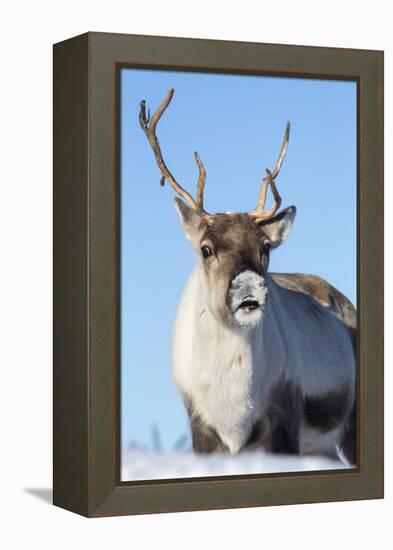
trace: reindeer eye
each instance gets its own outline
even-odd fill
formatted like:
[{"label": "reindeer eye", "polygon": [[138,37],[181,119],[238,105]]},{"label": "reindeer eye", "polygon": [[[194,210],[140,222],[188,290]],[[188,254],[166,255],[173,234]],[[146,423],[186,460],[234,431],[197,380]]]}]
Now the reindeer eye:
[{"label": "reindeer eye", "polygon": [[211,249],[207,246],[205,245],[201,247],[201,251],[203,258],[205,258],[209,257],[212,253]]}]

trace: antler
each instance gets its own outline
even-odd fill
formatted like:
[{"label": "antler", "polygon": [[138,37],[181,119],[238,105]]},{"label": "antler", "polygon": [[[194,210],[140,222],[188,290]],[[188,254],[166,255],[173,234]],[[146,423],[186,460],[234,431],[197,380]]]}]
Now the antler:
[{"label": "antler", "polygon": [[[194,155],[199,171],[199,176],[197,185],[196,200],[178,183],[166,165],[163,159],[161,149],[156,134],[156,127],[160,119],[170,103],[174,94],[174,89],[170,89],[162,102],[151,118],[149,108],[146,116],[146,103],[144,99],[140,103],[140,108],[139,119],[140,125],[148,139],[155,156],[161,174],[160,181],[161,186],[167,180],[175,191],[198,213],[206,219],[209,223],[214,220],[215,214],[209,214],[203,207],[203,196],[206,179],[206,171],[200,158],[196,151]],[[288,120],[284,137],[275,168],[272,173],[269,169],[266,169],[267,174],[262,182],[257,207],[248,214],[258,222],[266,220],[272,217],[277,212],[281,205],[282,200],[277,190],[275,180],[279,173],[287,150],[289,140],[290,128],[290,123]],[[275,203],[268,211],[264,210],[268,188],[269,184],[273,195]]]},{"label": "antler", "polygon": [[197,186],[196,200],[176,181],[163,160],[161,149],[156,134],[156,128],[157,124],[170,103],[174,93],[174,89],[170,89],[161,104],[150,119],[150,109],[146,117],[146,103],[144,99],[140,103],[140,110],[139,119],[140,125],[147,137],[154,153],[159,169],[161,173],[160,184],[164,185],[166,179],[172,187],[194,210],[210,220],[214,217],[203,209],[203,195],[206,178],[206,171],[200,158],[197,152],[193,153],[199,170],[199,176]]},{"label": "antler", "polygon": [[[250,216],[256,219],[256,221],[261,221],[269,219],[277,212],[281,205],[282,200],[277,190],[275,180],[279,173],[287,150],[289,140],[290,128],[290,123],[288,120],[283,141],[275,168],[274,168],[273,172],[266,168],[267,176],[263,179],[258,201],[257,207],[249,213]],[[267,191],[269,184],[275,201],[273,206],[269,210],[265,211],[264,208],[266,200]]]}]

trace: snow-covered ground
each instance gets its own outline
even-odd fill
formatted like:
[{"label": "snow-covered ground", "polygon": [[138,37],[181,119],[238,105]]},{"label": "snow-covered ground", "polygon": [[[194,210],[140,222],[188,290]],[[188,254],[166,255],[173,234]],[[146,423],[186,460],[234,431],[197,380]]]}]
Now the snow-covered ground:
[{"label": "snow-covered ground", "polygon": [[195,454],[191,451],[183,451],[153,452],[136,449],[124,452],[122,456],[122,481],[181,478],[262,473],[273,473],[341,469],[348,467],[340,461],[329,459],[325,457],[284,455],[271,454],[261,450],[243,453],[233,456],[221,454],[201,455]]}]

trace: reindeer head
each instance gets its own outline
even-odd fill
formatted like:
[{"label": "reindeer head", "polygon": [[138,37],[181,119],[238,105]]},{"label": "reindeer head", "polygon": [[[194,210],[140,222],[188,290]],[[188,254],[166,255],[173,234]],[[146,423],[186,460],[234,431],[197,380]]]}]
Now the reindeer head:
[{"label": "reindeer head", "polygon": [[[187,238],[197,254],[203,283],[201,291],[212,315],[218,320],[232,326],[253,327],[261,320],[267,296],[266,276],[269,264],[270,249],[278,247],[289,234],[297,209],[293,205],[277,214],[281,204],[281,198],[276,187],[275,180],[279,173],[288,146],[290,127],[288,123],[276,165],[272,173],[269,169],[262,182],[257,207],[249,213],[224,213],[210,214],[204,209],[203,198],[206,176],[206,172],[198,153],[194,153],[199,170],[196,199],[178,184],[164,162],[156,134],[156,125],[172,99],[175,90],[171,89],[150,120],[150,113],[146,114],[145,100],[141,102],[139,120],[153,150],[161,175],[161,186],[167,180],[173,188],[184,200],[175,197],[175,204]],[[268,187],[271,189],[275,202],[269,210],[264,211]]]}]

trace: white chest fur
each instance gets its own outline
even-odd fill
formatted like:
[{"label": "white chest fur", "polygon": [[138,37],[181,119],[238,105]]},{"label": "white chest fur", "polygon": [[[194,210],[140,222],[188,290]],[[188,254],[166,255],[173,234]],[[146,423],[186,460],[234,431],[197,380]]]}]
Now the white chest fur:
[{"label": "white chest fur", "polygon": [[[252,351],[250,343],[239,335],[227,334],[221,330],[222,334],[215,336],[219,338],[209,338],[204,341],[203,349],[199,349],[195,356],[195,362],[194,381],[192,397],[195,408],[207,424],[214,427],[231,452],[237,452],[245,441],[252,427],[256,404],[259,401],[254,394],[257,387],[252,360]],[[203,327],[199,327],[204,333]],[[203,341],[202,337],[199,341]]]},{"label": "white chest fur", "polygon": [[[197,299],[198,293],[189,291],[196,282],[193,274],[180,306],[175,327],[173,347],[173,370],[176,383],[181,392],[191,398],[194,409],[206,424],[214,428],[232,453],[237,453],[249,436],[253,425],[263,414],[263,404],[267,403],[267,395],[278,373],[273,377],[264,371],[262,332],[261,324],[252,330],[242,329],[234,330],[225,327],[214,319],[206,308],[199,304]],[[195,314],[195,309],[199,306],[201,310]]]}]

